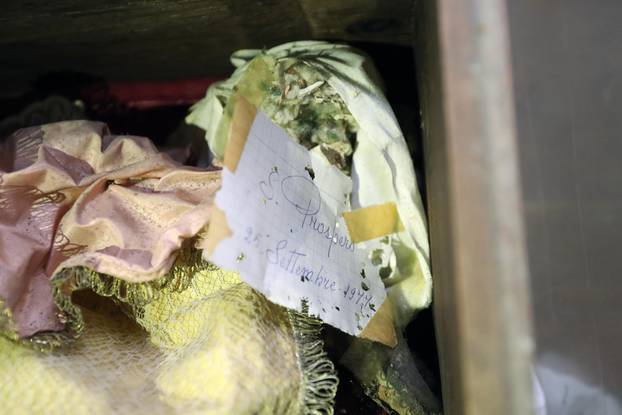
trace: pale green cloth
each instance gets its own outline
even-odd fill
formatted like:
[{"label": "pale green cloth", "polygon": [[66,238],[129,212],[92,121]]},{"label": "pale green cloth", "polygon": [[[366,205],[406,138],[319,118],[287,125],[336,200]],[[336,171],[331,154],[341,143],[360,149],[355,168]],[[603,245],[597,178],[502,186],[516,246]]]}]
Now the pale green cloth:
[{"label": "pale green cloth", "polygon": [[[379,87],[375,71],[368,57],[349,46],[314,41],[288,43],[268,50],[244,50],[234,53],[231,60],[237,69],[230,78],[211,87],[203,100],[195,105],[186,121],[205,130],[208,144],[215,157],[222,160],[228,137],[219,128],[227,102],[240,82],[252,80],[250,62],[257,57],[270,64],[279,85],[257,85],[263,91],[263,102],[259,107],[297,141],[313,151],[319,151],[337,166],[340,161],[331,159],[325,147],[330,146],[348,160],[351,152],[351,169],[346,169],[353,179],[352,208],[358,208],[390,202],[396,203],[405,231],[384,238],[381,267],[384,271],[383,281],[394,308],[396,330],[401,332],[417,311],[430,305],[432,284],[429,266],[429,249],[424,211],[407,145],[391,108]],[[356,339],[344,358],[344,363],[350,368],[372,397],[402,414],[419,414],[425,409],[412,403],[417,399],[407,398],[413,394],[430,396],[430,391],[412,391],[413,379],[397,379],[391,366],[410,358],[404,339],[399,332],[400,344],[394,351],[383,345]],[[304,128],[294,123],[293,116],[306,117],[309,108],[314,106],[317,112],[312,121],[332,123],[333,129],[327,131],[326,136],[311,133],[310,138]],[[342,138],[352,132],[355,136],[350,144]],[[294,68],[300,79],[290,75]],[[306,105],[296,105],[302,99]],[[316,125],[321,130],[325,125]]]}]

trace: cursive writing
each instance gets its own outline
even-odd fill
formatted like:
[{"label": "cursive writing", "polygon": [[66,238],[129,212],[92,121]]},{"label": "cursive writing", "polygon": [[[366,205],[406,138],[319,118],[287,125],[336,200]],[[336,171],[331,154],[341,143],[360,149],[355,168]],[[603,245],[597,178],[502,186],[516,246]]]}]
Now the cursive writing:
[{"label": "cursive writing", "polygon": [[349,251],[354,252],[354,245],[347,235],[341,234],[337,228],[337,224],[331,225],[326,223],[320,219],[319,215],[322,204],[321,194],[314,182],[306,177],[297,175],[292,175],[284,178],[281,182],[281,191],[285,200],[289,202],[301,216],[300,228],[306,228],[315,232],[323,236],[327,241],[327,257],[331,256],[332,247],[337,246]]}]

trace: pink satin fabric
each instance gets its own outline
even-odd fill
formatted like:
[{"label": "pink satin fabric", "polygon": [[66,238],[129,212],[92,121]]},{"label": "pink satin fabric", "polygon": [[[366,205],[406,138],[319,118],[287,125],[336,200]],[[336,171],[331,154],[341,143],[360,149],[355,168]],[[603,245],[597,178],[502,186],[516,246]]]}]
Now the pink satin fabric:
[{"label": "pink satin fabric", "polygon": [[144,282],[160,277],[169,270],[183,241],[197,235],[207,224],[210,219],[214,196],[220,185],[220,172],[200,170],[182,166],[165,154],[159,152],[147,138],[111,135],[104,124],[84,121],[70,121],[19,130],[0,148],[0,303],[11,312],[13,328],[22,338],[41,332],[63,330],[62,319],[52,297],[50,278],[63,267],[82,266],[132,282]]}]

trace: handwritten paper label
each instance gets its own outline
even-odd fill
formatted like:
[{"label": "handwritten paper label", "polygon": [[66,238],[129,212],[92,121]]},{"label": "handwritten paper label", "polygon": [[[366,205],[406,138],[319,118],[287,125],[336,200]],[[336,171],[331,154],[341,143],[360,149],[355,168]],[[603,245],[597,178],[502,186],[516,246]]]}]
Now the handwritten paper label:
[{"label": "handwritten paper label", "polygon": [[224,212],[233,236],[221,241],[214,250],[211,260],[221,267],[238,271],[242,279],[274,302],[289,308],[300,310],[303,300],[308,304],[309,313],[350,334],[359,335],[386,297],[384,287],[376,268],[371,264],[365,244],[353,244],[341,213],[350,210],[349,198],[352,188],[351,180],[321,157],[290,140],[285,131],[271,122],[262,112],[257,112],[235,172],[223,169],[223,185],[216,198],[216,205]]}]

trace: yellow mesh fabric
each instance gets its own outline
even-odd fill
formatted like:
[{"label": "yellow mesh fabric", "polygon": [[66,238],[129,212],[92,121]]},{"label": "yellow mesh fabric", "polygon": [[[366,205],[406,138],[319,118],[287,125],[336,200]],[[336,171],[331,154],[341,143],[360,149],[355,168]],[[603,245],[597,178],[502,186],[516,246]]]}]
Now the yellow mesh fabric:
[{"label": "yellow mesh fabric", "polygon": [[154,407],[158,402],[153,377],[164,356],[156,347],[150,344],[146,333],[119,312],[95,312],[85,309],[86,331],[79,341],[65,348],[46,354],[0,337],[0,372],[4,378],[0,385],[0,400],[3,414],[99,414],[122,413],[142,414],[167,412],[165,408],[154,412]]},{"label": "yellow mesh fabric", "polygon": [[[271,303],[239,279],[237,273],[225,272],[210,264],[194,265],[179,260],[166,278],[170,283],[159,286],[142,287],[138,284],[119,285],[89,270],[80,267],[61,277],[66,281],[71,280],[82,288],[89,287],[96,292],[78,301],[73,293],[72,310],[67,316],[79,320],[73,325],[83,330],[75,342],[45,353],[28,348],[4,338],[0,338],[0,373],[11,374],[11,382],[0,382],[0,400],[11,413],[48,414],[52,413],[213,414],[331,414],[337,383],[334,367],[323,352],[319,322]],[[181,259],[197,258],[182,252]],[[184,269],[194,271],[190,276],[183,274]],[[101,303],[106,296],[115,302]],[[56,295],[63,296],[62,291],[56,290]]]}]

